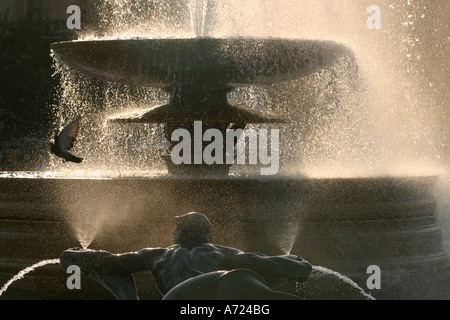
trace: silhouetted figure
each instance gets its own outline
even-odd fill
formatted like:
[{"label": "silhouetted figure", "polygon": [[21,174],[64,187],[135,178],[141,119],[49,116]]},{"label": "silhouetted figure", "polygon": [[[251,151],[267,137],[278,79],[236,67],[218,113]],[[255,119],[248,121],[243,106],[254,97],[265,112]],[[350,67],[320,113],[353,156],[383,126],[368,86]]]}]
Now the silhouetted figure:
[{"label": "silhouetted figure", "polygon": [[64,162],[68,161],[77,163],[81,163],[84,159],[72,155],[69,151],[73,147],[79,132],[80,123],[80,119],[77,119],[72,122],[60,132],[56,132],[54,139],[54,144],[50,142],[51,152],[58,157],[64,159]]},{"label": "silhouetted figure", "polygon": [[[71,265],[77,265],[85,275],[99,282],[113,293],[117,299],[138,299],[132,274],[150,271],[161,294],[165,295],[173,288],[198,274],[207,274],[221,271],[246,270],[242,272],[235,272],[232,277],[227,277],[232,282],[228,284],[232,286],[236,275],[246,274],[250,277],[246,284],[255,284],[255,291],[248,287],[249,300],[253,298],[252,293],[260,292],[262,286],[271,291],[276,289],[292,281],[307,281],[313,268],[310,264],[299,257],[294,255],[274,256],[268,256],[258,253],[246,253],[237,249],[208,243],[211,227],[209,219],[201,213],[191,213],[176,217],[176,228],[174,234],[175,245],[165,248],[147,248],[136,252],[120,254],[114,254],[104,251],[84,249],[71,249],[63,252],[60,259],[62,268],[66,269]],[[199,294],[192,291],[192,295]],[[267,297],[274,297],[269,294]]]},{"label": "silhouetted figure", "polygon": [[255,272],[247,269],[234,269],[230,271],[218,271],[195,275],[191,278],[179,284],[169,291],[163,298],[163,300],[304,300],[298,296],[288,293],[271,289],[265,279]]}]

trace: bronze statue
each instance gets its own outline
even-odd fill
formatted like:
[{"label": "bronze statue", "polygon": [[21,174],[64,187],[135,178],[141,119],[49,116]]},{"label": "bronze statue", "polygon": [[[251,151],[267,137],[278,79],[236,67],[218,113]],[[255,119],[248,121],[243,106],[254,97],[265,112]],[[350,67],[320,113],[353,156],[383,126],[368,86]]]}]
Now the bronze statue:
[{"label": "bronze statue", "polygon": [[[270,294],[266,298],[281,298],[283,294],[277,295],[276,289],[292,281],[306,281],[312,272],[312,265],[295,255],[269,256],[259,253],[246,253],[237,249],[208,243],[211,227],[209,219],[201,213],[191,213],[176,217],[176,228],[174,234],[175,244],[167,248],[147,248],[135,252],[120,254],[113,254],[107,251],[83,249],[71,249],[63,252],[60,259],[62,268],[66,268],[71,265],[77,265],[85,275],[99,282],[114,294],[117,299],[138,299],[134,282],[133,274],[149,271],[152,275],[161,294],[166,295],[169,291],[187,280],[198,281],[207,277],[203,275],[195,277],[195,274],[209,274],[210,279],[216,279],[221,277],[229,271],[233,271],[232,276],[226,275],[226,280],[232,282],[236,275],[240,276],[239,284],[243,284],[242,277],[249,279],[246,284],[255,286],[255,290],[248,289],[248,299],[252,299],[253,292],[256,300],[261,297],[259,293],[263,287],[268,292],[274,292],[275,296]],[[184,289],[183,296],[190,296],[186,289],[190,287],[185,284]],[[294,298],[286,294],[285,298]]]}]

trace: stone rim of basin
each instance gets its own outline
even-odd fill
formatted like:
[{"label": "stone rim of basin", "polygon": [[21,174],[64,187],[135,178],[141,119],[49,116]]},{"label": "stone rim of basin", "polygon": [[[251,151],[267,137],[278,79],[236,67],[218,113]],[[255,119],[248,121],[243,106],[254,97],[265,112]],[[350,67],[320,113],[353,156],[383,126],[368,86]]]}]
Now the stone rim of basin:
[{"label": "stone rim of basin", "polygon": [[54,43],[50,47],[57,60],[93,77],[109,81],[129,84],[133,83],[158,87],[165,87],[178,83],[193,86],[221,87],[229,84],[236,86],[251,84],[265,85],[301,77],[331,65],[343,56],[354,60],[353,52],[343,45],[332,41],[304,40],[295,40],[272,38],[224,38],[144,39],[129,39],[80,40]]}]

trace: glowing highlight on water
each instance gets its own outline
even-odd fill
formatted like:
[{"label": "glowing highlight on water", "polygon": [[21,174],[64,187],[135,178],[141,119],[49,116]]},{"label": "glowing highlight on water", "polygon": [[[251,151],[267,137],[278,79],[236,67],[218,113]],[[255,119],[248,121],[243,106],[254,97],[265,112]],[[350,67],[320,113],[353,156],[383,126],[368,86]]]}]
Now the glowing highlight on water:
[{"label": "glowing highlight on water", "polygon": [[361,294],[369,300],[376,300],[373,296],[367,293],[351,279],[335,271],[326,268],[321,266],[313,266],[313,270],[317,271],[321,273],[332,275],[337,277],[337,278],[345,283],[350,285],[361,292]]},{"label": "glowing highlight on water", "polygon": [[15,282],[21,279],[27,274],[32,272],[36,269],[47,265],[57,264],[61,263],[59,259],[53,259],[49,260],[44,260],[32,265],[32,266],[26,268],[22,270],[7,282],[3,286],[0,290],[0,295],[1,297],[3,293],[7,291],[8,287],[14,283]]}]

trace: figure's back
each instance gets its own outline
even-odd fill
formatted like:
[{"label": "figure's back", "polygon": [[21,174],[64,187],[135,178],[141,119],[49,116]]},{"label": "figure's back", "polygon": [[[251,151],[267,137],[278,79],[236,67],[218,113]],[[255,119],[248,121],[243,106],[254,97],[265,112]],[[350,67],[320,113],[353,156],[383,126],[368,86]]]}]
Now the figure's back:
[{"label": "figure's back", "polygon": [[177,285],[193,276],[193,271],[198,271],[202,273],[206,273],[214,271],[224,270],[226,266],[224,265],[226,250],[235,250],[209,244],[205,244],[196,247],[190,250],[179,245],[175,245],[168,248],[166,252],[155,262],[151,271],[156,281],[159,290],[164,294]]}]

